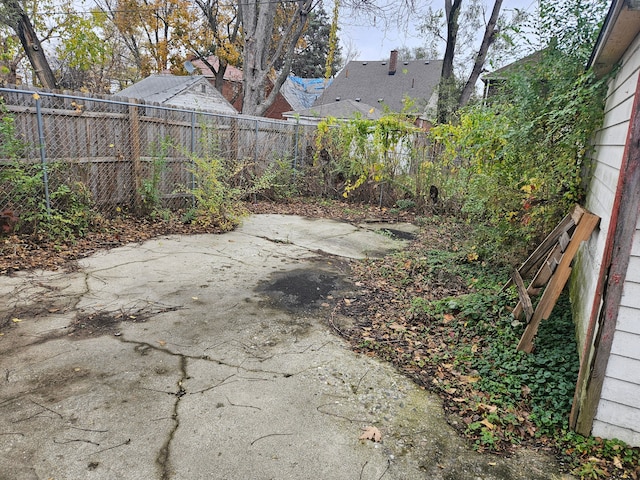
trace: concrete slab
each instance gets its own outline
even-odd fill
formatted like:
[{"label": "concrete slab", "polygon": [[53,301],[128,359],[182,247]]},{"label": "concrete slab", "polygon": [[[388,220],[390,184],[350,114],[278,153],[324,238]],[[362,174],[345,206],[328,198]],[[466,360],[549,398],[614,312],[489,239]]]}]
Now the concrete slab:
[{"label": "concrete slab", "polygon": [[[360,225],[279,215],[250,216],[238,230],[224,235],[170,236],[102,252],[81,261],[74,272],[23,272],[0,280],[0,385],[0,479],[7,479],[350,479],[562,479],[553,460],[535,452],[511,459],[475,454],[445,421],[439,399],[422,390],[387,365],[353,353],[343,341],[332,334],[326,323],[335,302],[353,289],[346,276],[349,259],[380,255],[407,244],[393,230],[411,233],[415,227],[408,225]],[[383,441],[359,440],[364,428],[378,427]]]}]

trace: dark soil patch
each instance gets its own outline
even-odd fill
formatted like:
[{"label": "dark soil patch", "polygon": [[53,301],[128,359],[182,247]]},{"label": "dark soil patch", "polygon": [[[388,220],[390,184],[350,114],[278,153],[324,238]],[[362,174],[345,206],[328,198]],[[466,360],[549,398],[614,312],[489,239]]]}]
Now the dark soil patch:
[{"label": "dark soil patch", "polygon": [[384,232],[388,232],[388,233],[393,239],[407,240],[411,241],[416,239],[416,235],[410,232],[406,232],[401,230],[388,228],[385,228],[380,231]]}]

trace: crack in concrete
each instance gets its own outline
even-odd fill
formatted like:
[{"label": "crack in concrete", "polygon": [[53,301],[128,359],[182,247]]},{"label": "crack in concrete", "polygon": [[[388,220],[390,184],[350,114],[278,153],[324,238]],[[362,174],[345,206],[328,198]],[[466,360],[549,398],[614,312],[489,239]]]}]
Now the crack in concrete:
[{"label": "crack in concrete", "polygon": [[[168,349],[159,347],[150,343],[142,341],[129,340],[123,337],[117,337],[120,342],[134,345],[134,349],[141,351],[152,350],[172,356],[193,360],[202,360],[246,372],[257,373],[262,373],[280,376],[284,378],[288,378],[325,364],[324,363],[308,367],[297,372],[285,372],[274,370],[270,370],[254,368],[249,368],[237,363],[231,363],[206,355],[191,355],[174,352]],[[289,352],[293,354],[304,353],[302,352]]]},{"label": "crack in concrete", "polygon": [[159,466],[162,480],[168,480],[172,477],[171,458],[171,448],[174,437],[180,425],[179,412],[179,405],[182,398],[187,392],[184,388],[183,383],[188,379],[187,368],[187,357],[180,355],[180,363],[181,377],[177,383],[177,390],[174,394],[176,398],[173,408],[173,412],[171,417],[173,421],[173,426],[169,432],[164,444],[160,449],[156,458],[155,463]]}]

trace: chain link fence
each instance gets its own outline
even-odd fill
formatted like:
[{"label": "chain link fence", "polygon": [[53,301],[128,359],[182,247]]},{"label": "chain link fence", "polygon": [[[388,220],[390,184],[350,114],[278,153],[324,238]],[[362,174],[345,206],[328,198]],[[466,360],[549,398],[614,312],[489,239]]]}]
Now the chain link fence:
[{"label": "chain link fence", "polygon": [[194,159],[210,159],[224,163],[229,182],[246,189],[275,162],[286,162],[295,171],[311,160],[307,154],[313,145],[316,128],[289,122],[237,115],[229,116],[144,103],[134,103],[115,97],[70,95],[24,89],[0,89],[0,212],[5,226],[17,217],[27,226],[34,211],[51,215],[64,211],[69,216],[81,214],[83,204],[88,202],[103,214],[109,216],[124,212],[142,213],[152,205],[173,210],[187,208],[194,203]]}]

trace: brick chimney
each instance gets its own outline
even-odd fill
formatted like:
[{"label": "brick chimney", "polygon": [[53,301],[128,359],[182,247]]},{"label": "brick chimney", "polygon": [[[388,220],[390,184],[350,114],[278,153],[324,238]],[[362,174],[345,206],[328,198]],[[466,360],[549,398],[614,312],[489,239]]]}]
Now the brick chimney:
[{"label": "brick chimney", "polygon": [[396,71],[398,55],[398,51],[393,49],[390,53],[389,68],[388,74],[391,75],[395,75]]}]

